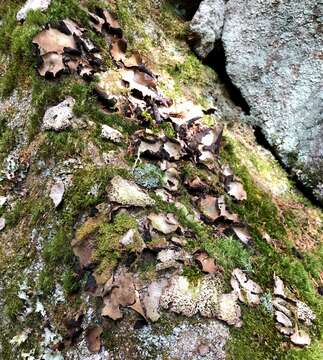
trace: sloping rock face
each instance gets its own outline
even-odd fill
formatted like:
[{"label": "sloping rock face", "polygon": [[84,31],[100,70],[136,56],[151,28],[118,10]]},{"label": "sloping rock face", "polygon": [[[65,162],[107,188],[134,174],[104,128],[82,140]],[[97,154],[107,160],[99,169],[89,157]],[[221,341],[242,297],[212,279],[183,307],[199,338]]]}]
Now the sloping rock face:
[{"label": "sloping rock face", "polygon": [[[323,126],[320,114],[320,75],[322,68],[319,35],[319,7],[313,0],[305,0],[301,2],[294,0],[283,1],[275,0],[266,1],[262,0],[235,1],[229,0],[226,4],[222,37],[226,58],[226,70],[232,81],[240,90],[243,96],[250,106],[252,123],[260,126],[267,140],[281,159],[307,188],[311,189],[315,197],[322,203],[323,199]],[[219,11],[218,3],[204,0],[200,6],[204,5],[204,23],[208,24],[213,22],[206,19],[207,15],[212,18],[214,11]],[[203,54],[197,49],[198,55],[206,56],[208,51]],[[207,31],[203,28],[202,37]],[[196,25],[192,28],[196,33]],[[208,4],[209,12],[205,9]]]}]

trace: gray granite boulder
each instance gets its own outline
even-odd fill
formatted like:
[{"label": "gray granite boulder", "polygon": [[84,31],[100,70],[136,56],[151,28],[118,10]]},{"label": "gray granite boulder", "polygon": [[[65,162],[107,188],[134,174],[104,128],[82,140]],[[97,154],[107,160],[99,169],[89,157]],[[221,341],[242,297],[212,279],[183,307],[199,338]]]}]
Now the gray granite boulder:
[{"label": "gray granite boulder", "polygon": [[[318,3],[313,0],[284,0],[243,0],[239,1],[229,0],[225,6],[224,25],[222,31],[222,38],[226,59],[226,70],[233,84],[238,87],[250,107],[251,115],[251,123],[260,127],[267,140],[281,159],[307,188],[311,190],[319,201],[323,202],[323,129],[321,109],[320,75],[322,71],[321,50],[319,29],[321,16]],[[202,41],[209,42],[212,25],[213,12],[218,10],[218,1],[204,0],[200,7],[208,6],[209,11],[204,11],[203,24],[200,32]],[[199,56],[205,57],[210,51],[209,43],[203,52],[196,48]],[[206,31],[205,26],[210,27]]]}]

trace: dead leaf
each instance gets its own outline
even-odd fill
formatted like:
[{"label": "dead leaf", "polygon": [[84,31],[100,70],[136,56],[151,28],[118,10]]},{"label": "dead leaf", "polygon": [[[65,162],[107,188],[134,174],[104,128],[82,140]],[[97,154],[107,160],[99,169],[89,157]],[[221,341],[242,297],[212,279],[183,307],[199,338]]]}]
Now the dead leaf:
[{"label": "dead leaf", "polygon": [[248,245],[251,239],[251,236],[249,232],[246,227],[234,226],[232,226],[232,229],[235,234],[239,239],[240,241],[246,245]]},{"label": "dead leaf", "polygon": [[133,95],[137,97],[142,98],[148,97],[149,98],[154,99],[158,98],[158,92],[154,89],[155,79],[148,74],[140,71],[136,69],[121,69],[120,72],[122,76],[122,80],[128,84],[130,89],[136,91]]},{"label": "dead leaf", "polygon": [[114,38],[111,42],[110,49],[110,53],[112,58],[117,62],[125,60],[126,57],[127,43],[124,39]]},{"label": "dead leaf", "polygon": [[85,336],[88,349],[91,353],[98,353],[100,350],[101,346],[101,342],[100,337],[103,331],[102,327],[98,325],[94,325],[96,326],[91,326],[86,329],[86,331]]},{"label": "dead leaf", "polygon": [[41,63],[38,67],[37,69],[40,76],[45,76],[50,73],[53,77],[57,77],[57,75],[64,71],[65,67],[62,55],[59,54],[55,52],[50,52],[48,53],[43,55],[42,58]]},{"label": "dead leaf", "polygon": [[247,198],[247,194],[244,189],[242,184],[240,182],[236,182],[230,182],[228,185],[228,194],[235,198],[235,199],[239,201],[246,200]]},{"label": "dead leaf", "polygon": [[52,200],[56,208],[59,206],[63,199],[64,191],[65,193],[65,188],[64,183],[60,180],[59,179],[52,187],[50,193],[50,197]]},{"label": "dead leaf", "polygon": [[213,222],[219,218],[220,216],[220,212],[218,208],[218,200],[216,197],[209,195],[205,195],[198,200],[198,205],[199,209],[206,218],[208,220]]},{"label": "dead leaf", "polygon": [[247,277],[247,275],[240,269],[235,269],[233,270],[231,279],[230,283],[233,289],[239,296],[239,300],[243,302],[252,306],[258,305],[260,303],[260,299],[259,295],[263,292],[261,287],[256,283]]},{"label": "dead leaf", "polygon": [[159,304],[160,298],[164,290],[168,283],[166,279],[162,279],[159,281],[154,281],[150,283],[147,290],[147,294],[144,296],[143,301],[147,316],[150,320],[154,322],[159,320],[160,316],[159,311]]},{"label": "dead leaf", "polygon": [[105,24],[105,20],[99,16],[93,13],[89,12],[88,12],[90,19],[92,23],[93,27],[97,32],[102,33],[104,24]]},{"label": "dead leaf", "polygon": [[274,294],[278,296],[280,296],[284,298],[286,297],[285,291],[285,287],[283,282],[278,276],[274,276],[274,283],[275,281],[274,290]]},{"label": "dead leaf", "polygon": [[208,273],[212,274],[216,273],[219,269],[218,268],[215,264],[214,259],[209,256],[207,252],[201,251],[203,252],[199,252],[195,257],[195,260],[201,265],[202,271]]},{"label": "dead leaf", "polygon": [[135,287],[134,282],[133,274],[128,272],[124,269],[121,269],[117,275],[116,273],[112,283],[108,286],[111,290],[108,295],[104,296],[104,306],[102,310],[102,316],[109,316],[111,319],[116,320],[122,318],[122,313],[119,307],[130,307],[141,315],[145,318],[145,314],[141,304],[139,294]]},{"label": "dead leaf", "polygon": [[190,189],[196,191],[201,191],[206,190],[208,186],[207,185],[204,181],[203,182],[199,176],[194,176],[196,177],[191,177],[185,180],[185,185]]},{"label": "dead leaf", "polygon": [[164,174],[164,188],[165,188],[170,191],[175,192],[173,191],[178,191],[179,187],[179,182],[180,184],[179,178],[179,174],[178,170],[174,167],[170,167],[172,168],[167,169]]},{"label": "dead leaf", "polygon": [[63,54],[65,48],[77,50],[77,46],[74,37],[71,35],[67,35],[63,33],[56,29],[49,27],[48,29],[44,30],[39,33],[33,38],[32,42],[37,45],[40,55],[44,55],[45,54],[54,52],[58,54]]},{"label": "dead leaf", "polygon": [[142,316],[143,318],[147,320],[146,315],[142,306],[139,294],[139,293],[136,289],[135,294],[135,303],[129,306],[132,309]]},{"label": "dead leaf", "polygon": [[311,343],[310,335],[303,330],[299,330],[295,332],[290,338],[293,344],[300,346],[309,346]]},{"label": "dead leaf", "polygon": [[275,313],[276,321],[282,325],[286,328],[291,328],[293,327],[293,323],[292,322],[287,315],[282,312],[278,311],[275,311]]},{"label": "dead leaf", "polygon": [[233,221],[231,222],[235,223],[239,222],[239,218],[237,214],[233,214],[229,213],[226,209],[226,205],[225,203],[224,196],[220,196],[218,199],[218,207],[220,211],[220,216],[221,216],[226,220]]},{"label": "dead leaf", "polygon": [[94,245],[88,240],[77,242],[74,238],[71,243],[72,248],[73,252],[75,255],[79,260],[79,264],[82,269],[90,267],[93,263],[92,257],[94,250]]},{"label": "dead leaf", "polygon": [[120,25],[118,21],[109,11],[105,10],[104,9],[100,15],[104,19],[105,23],[107,26],[107,31],[112,34],[119,35],[117,36],[122,37],[122,31]]},{"label": "dead leaf", "polygon": [[165,215],[166,214],[157,214],[151,213],[148,217],[151,223],[152,228],[166,235],[174,232],[179,228],[179,224],[174,215],[170,213]]}]

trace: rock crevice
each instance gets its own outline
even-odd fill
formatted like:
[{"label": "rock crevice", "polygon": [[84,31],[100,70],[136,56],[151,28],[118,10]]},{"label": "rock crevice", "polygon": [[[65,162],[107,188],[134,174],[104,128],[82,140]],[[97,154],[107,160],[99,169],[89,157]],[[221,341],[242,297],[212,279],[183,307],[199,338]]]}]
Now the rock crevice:
[{"label": "rock crevice", "polygon": [[[207,59],[220,41],[225,51],[225,69],[231,81],[241,92],[242,96],[250,107],[251,123],[260,127],[267,140],[281,160],[304,186],[308,188],[321,203],[323,199],[323,150],[320,144],[323,134],[323,128],[320,113],[320,74],[322,70],[320,57],[319,28],[319,8],[314,2],[307,0],[300,3],[291,0],[283,2],[254,0],[237,2],[230,0],[226,2],[204,0],[192,21],[191,28],[194,39],[198,39],[194,44],[195,51],[199,57]],[[215,69],[219,58],[218,57],[211,57]]]}]

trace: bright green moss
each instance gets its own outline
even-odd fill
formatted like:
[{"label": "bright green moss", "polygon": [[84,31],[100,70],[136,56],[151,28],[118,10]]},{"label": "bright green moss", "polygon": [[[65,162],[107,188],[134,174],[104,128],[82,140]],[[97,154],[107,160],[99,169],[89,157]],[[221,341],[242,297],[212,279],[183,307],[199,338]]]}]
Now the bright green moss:
[{"label": "bright green moss", "polygon": [[217,264],[219,264],[227,272],[231,273],[232,270],[237,267],[250,272],[252,269],[250,259],[250,255],[247,249],[236,239],[229,237],[223,237],[221,238],[216,238],[205,241],[202,245],[209,255],[215,259]]},{"label": "bright green moss", "polygon": [[[105,223],[100,226],[98,233],[97,249],[94,254],[94,259],[99,261],[98,271],[99,273],[103,271],[108,267],[110,269],[114,267],[120,258],[123,251],[137,252],[142,246],[142,240],[137,229],[138,229],[138,225],[136,219],[127,213],[118,213],[113,222],[114,223]],[[123,235],[124,235],[131,229],[135,231],[133,242],[124,248],[119,242]]]}]

